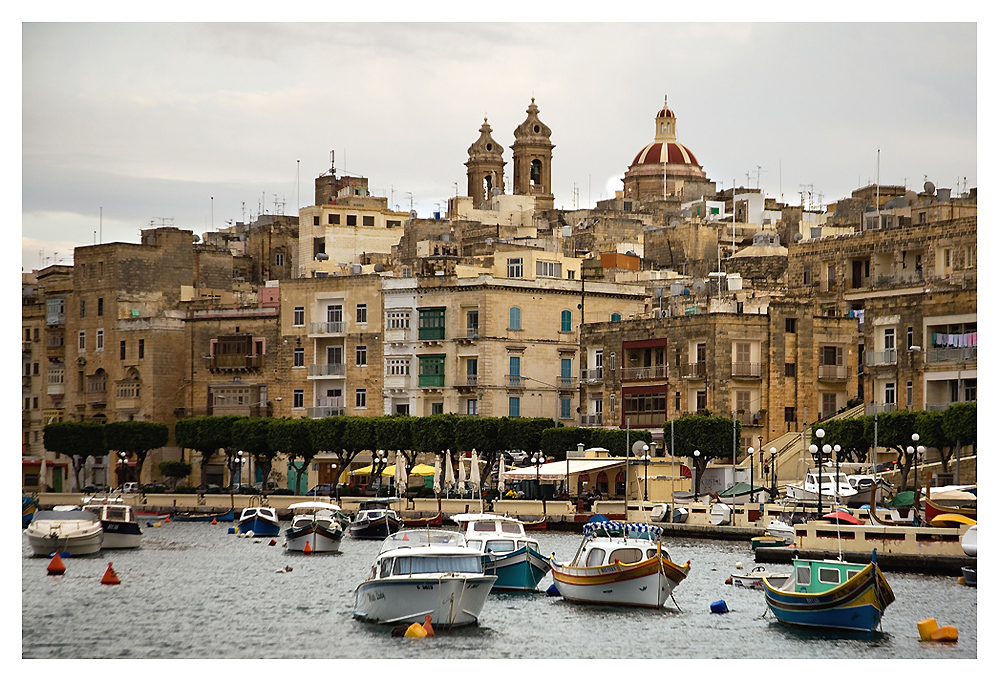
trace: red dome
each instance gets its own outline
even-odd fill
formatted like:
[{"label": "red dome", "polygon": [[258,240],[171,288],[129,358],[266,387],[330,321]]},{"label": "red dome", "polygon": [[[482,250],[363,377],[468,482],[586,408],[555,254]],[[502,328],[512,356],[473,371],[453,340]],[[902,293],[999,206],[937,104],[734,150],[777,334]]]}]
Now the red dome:
[{"label": "red dome", "polygon": [[673,111],[665,107],[660,110],[657,115],[657,118],[663,118],[665,117],[676,118]]},{"label": "red dome", "polygon": [[681,144],[673,142],[664,143],[660,142],[652,142],[645,147],[635,156],[631,166],[643,164],[682,164],[699,166],[698,162],[693,153]]}]

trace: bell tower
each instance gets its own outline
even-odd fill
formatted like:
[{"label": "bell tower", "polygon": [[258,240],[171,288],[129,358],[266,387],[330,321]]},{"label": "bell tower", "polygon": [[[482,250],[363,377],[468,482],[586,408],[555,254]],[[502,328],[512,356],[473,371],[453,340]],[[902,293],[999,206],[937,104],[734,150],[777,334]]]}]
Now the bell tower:
[{"label": "bell tower", "polygon": [[503,177],[505,162],[502,157],[503,149],[491,136],[492,129],[484,116],[484,122],[480,129],[480,136],[468,149],[469,160],[465,163],[467,168],[468,190],[467,196],[472,197],[474,207],[484,209],[496,189],[500,194],[504,193],[504,181]]},{"label": "bell tower", "polygon": [[544,210],[553,208],[554,202],[551,179],[551,162],[553,145],[550,141],[551,129],[538,119],[538,110],[533,97],[526,111],[528,116],[514,131],[515,141],[512,146],[514,170],[513,194],[532,196],[536,198],[536,209]]}]

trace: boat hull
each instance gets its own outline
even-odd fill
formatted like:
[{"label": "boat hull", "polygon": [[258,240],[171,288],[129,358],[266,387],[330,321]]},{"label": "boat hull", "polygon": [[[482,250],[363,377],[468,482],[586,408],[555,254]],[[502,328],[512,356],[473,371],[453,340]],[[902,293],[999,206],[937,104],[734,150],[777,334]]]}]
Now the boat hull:
[{"label": "boat hull", "polygon": [[764,578],[766,577],[776,584],[782,584],[788,579],[789,575],[787,574],[780,575],[760,572],[752,572],[744,574],[731,574],[731,581],[734,586],[739,587],[762,590],[764,589]]},{"label": "boat hull", "polygon": [[221,514],[188,514],[182,513],[173,515],[171,518],[172,521],[185,522],[211,522],[214,520],[219,522],[234,521],[235,517],[234,509]]},{"label": "boat hull", "polygon": [[142,538],[142,532],[137,522],[102,521],[103,537],[102,548],[107,549],[132,549],[140,547]]},{"label": "boat hull", "polygon": [[886,607],[894,601],[892,590],[876,565],[872,563],[851,579],[825,592],[788,592],[774,586],[768,579],[764,580],[765,599],[767,606],[780,622],[795,626],[869,632],[877,630]]},{"label": "boat hull", "polygon": [[391,516],[387,515],[376,520],[368,521],[352,522],[349,527],[349,532],[352,538],[363,539],[374,539],[383,540],[392,534],[398,531],[402,525],[399,520]]},{"label": "boat hull", "polygon": [[256,536],[275,536],[279,535],[280,529],[278,525],[268,520],[258,517],[254,517],[240,522],[238,525],[239,533],[246,533],[251,532]]},{"label": "boat hull", "polygon": [[305,547],[308,542],[311,552],[339,552],[344,531],[338,527],[332,529],[316,524],[300,528],[290,528],[285,531],[286,547],[287,551],[305,551]]},{"label": "boat hull", "polygon": [[30,527],[24,531],[27,536],[32,552],[34,556],[47,556],[57,553],[65,552],[72,556],[88,555],[98,553],[102,548],[104,534],[98,523],[96,528],[86,532],[74,533],[66,535],[55,533],[43,534],[36,532]]},{"label": "boat hull", "polygon": [[501,555],[486,554],[483,558],[483,565],[484,573],[488,575],[495,575],[497,579],[493,586],[493,591],[535,591],[540,581],[550,569],[549,560],[530,547],[525,546],[514,551]]},{"label": "boat hull", "polygon": [[426,615],[431,614],[431,624],[436,628],[453,628],[476,624],[497,576],[474,575],[469,577],[437,574],[419,578],[413,577],[388,578],[367,581],[358,586],[353,616],[360,620],[381,624],[423,622]]},{"label": "boat hull", "polygon": [[934,517],[943,514],[959,514],[977,521],[977,509],[974,507],[955,507],[943,505],[934,502],[926,498],[923,500],[924,506],[924,516],[926,523],[930,524]]},{"label": "boat hull", "polygon": [[642,607],[660,609],[677,585],[687,576],[691,563],[680,566],[659,555],[634,564],[619,563],[593,567],[581,567],[563,566],[550,559],[553,580],[561,596],[569,602]]},{"label": "boat hull", "polygon": [[977,587],[977,576],[976,578],[977,569],[973,567],[962,567],[961,570],[965,585],[972,587]]}]

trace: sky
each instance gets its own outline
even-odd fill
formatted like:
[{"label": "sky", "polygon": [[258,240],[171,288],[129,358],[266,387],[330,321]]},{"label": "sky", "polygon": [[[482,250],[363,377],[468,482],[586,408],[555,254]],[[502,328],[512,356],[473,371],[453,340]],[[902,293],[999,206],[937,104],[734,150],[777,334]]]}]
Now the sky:
[{"label": "sky", "polygon": [[421,218],[446,209],[449,196],[466,195],[466,159],[485,116],[503,148],[510,190],[512,137],[533,97],[541,120],[551,128],[553,188],[556,208],[586,208],[613,195],[635,154],[653,139],[655,115],[666,100],[677,117],[677,140],[691,150],[718,188],[752,187],[788,204],[827,205],[874,181],[920,189],[926,180],[957,193],[977,186],[977,27],[976,23],[484,23],[55,23],[40,21],[21,24],[22,146],[22,272],[72,260],[73,247],[101,242],[139,242],[140,230],[166,224],[202,233],[267,213],[296,214],[296,207],[312,205],[314,178],[330,170],[332,150],[336,172],[367,176],[372,194],[389,198],[390,207],[417,211]]}]

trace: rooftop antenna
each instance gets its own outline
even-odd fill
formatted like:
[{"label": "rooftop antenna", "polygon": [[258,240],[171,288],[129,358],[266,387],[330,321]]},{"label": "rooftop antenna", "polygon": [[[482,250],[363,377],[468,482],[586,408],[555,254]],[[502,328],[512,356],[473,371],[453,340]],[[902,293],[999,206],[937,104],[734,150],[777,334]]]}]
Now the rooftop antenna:
[{"label": "rooftop antenna", "polygon": [[210,197],[211,212],[210,213],[211,218],[210,221],[210,229],[214,229],[214,197]]},{"label": "rooftop antenna", "polygon": [[99,220],[100,236],[100,243],[103,243],[103,207],[100,207],[100,216]]},{"label": "rooftop antenna", "polygon": [[334,176],[336,172],[335,163],[335,150],[330,150],[330,174]]},{"label": "rooftop antenna", "polygon": [[296,210],[297,212],[301,205],[300,200],[300,185],[299,176],[300,160],[296,160]]}]

